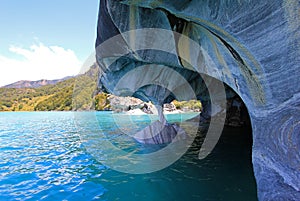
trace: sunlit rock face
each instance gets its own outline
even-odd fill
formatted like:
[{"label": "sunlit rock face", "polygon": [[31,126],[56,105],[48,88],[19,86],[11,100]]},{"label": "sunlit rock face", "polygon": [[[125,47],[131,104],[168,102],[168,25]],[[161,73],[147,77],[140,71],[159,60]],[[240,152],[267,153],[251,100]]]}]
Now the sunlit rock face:
[{"label": "sunlit rock face", "polygon": [[[253,133],[253,147],[252,158],[258,190],[258,196],[260,200],[300,200],[300,70],[300,25],[299,2],[294,0],[286,1],[280,0],[276,1],[270,0],[265,1],[211,0],[159,0],[128,0],[124,1],[112,0],[100,0],[100,5],[96,46],[100,45],[110,38],[126,31],[145,28],[157,28],[175,31],[188,37],[200,45],[199,52],[191,51],[191,46],[183,41],[185,37],[170,35],[167,45],[174,50],[172,54],[164,52],[147,50],[133,51],[110,65],[105,65],[105,60],[101,51],[97,51],[97,60],[104,72],[100,78],[101,87],[112,93],[120,93],[113,90],[118,82],[126,73],[148,63],[150,67],[145,69],[132,83],[138,83],[140,78],[147,79],[151,74],[151,64],[162,65],[155,72],[163,74],[163,69],[170,68],[182,75],[190,85],[197,98],[203,101],[209,101],[209,96],[203,78],[199,74],[214,78],[227,84],[226,93],[229,97],[232,89],[240,96],[246,105],[250,115]],[[131,95],[159,105],[169,102],[176,97],[169,89],[155,85],[148,85],[139,88]],[[119,48],[130,49],[130,45],[125,42],[119,44]],[[176,81],[170,76],[168,86],[172,88]],[[162,46],[166,45],[166,41],[156,37]],[[134,41],[134,36],[130,39]]]}]

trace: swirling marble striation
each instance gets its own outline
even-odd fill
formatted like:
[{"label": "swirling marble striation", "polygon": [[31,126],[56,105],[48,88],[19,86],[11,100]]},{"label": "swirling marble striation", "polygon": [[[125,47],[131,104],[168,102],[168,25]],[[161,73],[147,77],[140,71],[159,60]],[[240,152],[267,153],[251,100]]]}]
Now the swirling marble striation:
[{"label": "swirling marble striation", "polygon": [[[300,58],[300,6],[299,1],[293,0],[266,1],[214,0],[142,0],[100,0],[96,47],[102,44],[107,40],[121,33],[132,30],[146,28],[157,28],[165,30],[172,30],[190,38],[200,46],[196,52],[191,45],[185,42],[185,38],[180,35],[170,35],[167,46],[174,50],[172,54],[159,51],[144,50],[134,51],[130,43],[134,42],[136,38],[134,34],[120,42],[118,50],[130,50],[127,54],[109,65],[107,61],[112,58],[107,58],[97,49],[97,60],[103,71],[100,81],[102,88],[114,94],[114,88],[122,76],[134,69],[146,64],[152,64],[163,65],[174,70],[182,75],[192,87],[197,98],[206,101],[208,96],[207,89],[199,73],[217,79],[229,86],[226,90],[228,97],[233,90],[239,95],[246,105],[250,115],[253,133],[253,147],[252,158],[258,190],[258,196],[260,200],[300,200],[300,74],[299,70]],[[140,88],[132,95],[159,105],[174,99],[174,93],[151,84]],[[166,46],[165,41],[160,37],[155,38],[162,46]],[[144,72],[140,76],[146,79],[151,73]],[[174,85],[175,81],[170,77],[169,87]],[[135,79],[130,81],[135,83]]]}]

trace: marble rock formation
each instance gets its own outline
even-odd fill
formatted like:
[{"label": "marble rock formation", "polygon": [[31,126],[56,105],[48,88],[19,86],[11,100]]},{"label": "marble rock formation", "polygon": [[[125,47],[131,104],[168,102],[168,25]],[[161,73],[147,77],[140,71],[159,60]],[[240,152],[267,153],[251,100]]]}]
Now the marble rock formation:
[{"label": "marble rock formation", "polygon": [[[117,95],[131,95],[153,103],[159,105],[172,101],[177,94],[189,92],[186,83],[180,81],[176,75],[180,74],[192,90],[195,97],[210,105],[207,79],[215,79],[226,84],[226,94],[228,98],[233,91],[242,99],[246,106],[250,116],[253,134],[252,160],[258,189],[258,196],[260,200],[300,200],[300,68],[300,6],[299,1],[293,0],[240,1],[236,0],[142,0],[100,0],[96,47],[100,46],[113,37],[123,33],[113,49],[118,52],[110,58],[102,50],[96,49],[97,60],[103,72],[100,78],[101,87]],[[157,42],[161,48],[168,46],[170,52],[145,49],[135,50],[132,44],[137,39],[137,35],[131,33],[128,38],[124,33],[131,30],[140,30],[145,28],[175,31],[181,35],[167,33],[160,35],[147,35],[153,46]],[[122,78],[134,69],[138,72],[126,82],[122,82]],[[198,50],[192,49],[191,43],[184,42],[186,36],[199,45]],[[124,85],[128,85],[129,92],[114,89],[120,82]],[[164,79],[156,84],[155,79],[161,75],[165,75]],[[107,45],[105,50],[112,51],[111,47]],[[139,71],[144,64],[149,66]],[[174,72],[172,76],[168,74],[170,70]],[[122,56],[122,51],[127,54]],[[144,44],[148,43],[144,38]]]},{"label": "marble rock formation", "polygon": [[185,131],[176,124],[174,123],[168,123],[163,114],[163,108],[159,106],[157,106],[158,113],[159,119],[134,135],[133,136],[138,142],[150,144],[163,144],[185,139],[186,139],[186,135]]}]

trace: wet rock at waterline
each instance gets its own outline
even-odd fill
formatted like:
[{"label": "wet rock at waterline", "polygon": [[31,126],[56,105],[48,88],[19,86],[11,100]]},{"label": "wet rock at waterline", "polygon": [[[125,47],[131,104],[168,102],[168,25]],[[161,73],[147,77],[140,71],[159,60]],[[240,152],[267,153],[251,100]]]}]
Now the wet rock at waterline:
[{"label": "wet rock at waterline", "polygon": [[155,121],[155,122],[151,124],[142,130],[136,133],[133,137],[139,142],[149,144],[165,144],[173,142],[179,140],[183,140],[186,138],[186,134],[184,130],[174,123],[171,124],[167,123],[165,124],[159,121]]}]

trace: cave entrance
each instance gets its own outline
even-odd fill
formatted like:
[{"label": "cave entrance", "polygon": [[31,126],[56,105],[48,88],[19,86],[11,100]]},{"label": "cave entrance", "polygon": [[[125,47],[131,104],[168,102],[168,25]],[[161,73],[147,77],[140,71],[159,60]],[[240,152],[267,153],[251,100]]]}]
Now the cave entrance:
[{"label": "cave entrance", "polygon": [[[199,127],[196,138],[189,149],[180,159],[170,166],[158,172],[151,173],[149,177],[158,178],[162,180],[158,184],[151,186],[158,195],[161,190],[156,185],[169,186],[163,189],[163,194],[168,196],[168,200],[243,200],[248,201],[257,200],[257,191],[252,162],[252,146],[253,142],[252,129],[250,117],[248,110],[244,102],[234,90],[224,83],[226,91],[226,116],[225,125],[220,138],[211,153],[203,159],[199,160],[198,154],[205,139],[209,125],[209,118],[204,121],[200,118]],[[179,107],[183,102],[175,102],[175,106]],[[200,101],[206,106],[205,101]],[[206,92],[202,94],[208,96]],[[203,110],[208,109],[204,106]],[[210,99],[206,96],[206,100]],[[186,130],[188,134],[190,130]]]},{"label": "cave entrance", "polygon": [[252,162],[252,131],[250,117],[247,108],[241,98],[236,94],[227,99],[227,114],[225,125],[219,141],[210,154],[205,158],[200,161],[197,157],[200,149],[206,136],[207,123],[201,122],[200,121],[198,135],[190,148],[183,157],[169,168],[168,169],[180,170],[183,174],[185,178],[179,178],[181,182],[175,182],[174,185],[176,185],[188,193],[187,194],[186,200],[252,200],[257,200],[257,191]]}]

